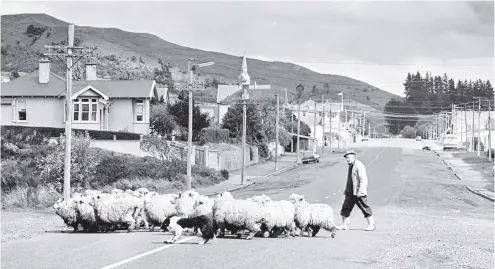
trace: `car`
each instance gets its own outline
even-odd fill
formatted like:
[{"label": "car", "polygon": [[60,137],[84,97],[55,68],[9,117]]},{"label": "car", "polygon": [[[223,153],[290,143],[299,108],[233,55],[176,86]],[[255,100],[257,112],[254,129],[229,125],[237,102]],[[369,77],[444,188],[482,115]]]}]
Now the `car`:
[{"label": "car", "polygon": [[309,153],[303,153],[302,162],[304,164],[306,164],[310,162],[319,163],[320,159],[320,158],[319,154],[311,152]]},{"label": "car", "polygon": [[367,141],[370,139],[366,136],[364,136],[361,141]]},{"label": "car", "polygon": [[416,139],[416,141],[422,141],[422,137],[421,136],[417,136]]},{"label": "car", "polygon": [[430,151],[431,149],[432,148],[428,145],[424,145],[422,149],[422,150],[426,150]]},{"label": "car", "polygon": [[443,150],[452,149],[458,149],[460,146],[460,142],[456,134],[446,134],[442,142]]}]

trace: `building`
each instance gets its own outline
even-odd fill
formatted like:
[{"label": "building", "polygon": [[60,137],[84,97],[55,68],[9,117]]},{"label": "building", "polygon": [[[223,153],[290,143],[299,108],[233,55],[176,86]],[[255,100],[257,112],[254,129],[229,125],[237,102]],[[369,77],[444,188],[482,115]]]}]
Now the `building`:
[{"label": "building", "polygon": [[[316,137],[317,146],[321,147],[323,144],[323,137],[325,133],[325,146],[329,143],[331,132],[335,140],[333,144],[338,144],[337,139],[339,136],[339,119],[342,112],[342,107],[340,103],[318,103],[313,100],[309,100],[301,104],[301,108],[300,117],[301,121],[307,124],[311,130],[310,138]],[[351,134],[347,125],[344,121],[340,121],[340,140],[349,142],[351,138]],[[298,116],[298,103],[293,104],[288,104],[287,108],[291,110],[296,119]],[[315,108],[317,112],[315,118]],[[325,111],[324,115],[321,111]],[[296,129],[293,133],[297,133]],[[331,116],[329,115],[331,110]]]},{"label": "building", "polygon": [[[86,81],[73,81],[72,92],[73,107],[72,124],[73,128],[79,129],[125,131],[144,134],[149,134],[150,101],[151,97],[158,98],[155,80],[121,80],[115,81],[98,79],[96,75],[96,64],[90,63],[86,65]],[[39,62],[39,70],[2,85],[1,100],[1,125],[37,126],[61,128],[65,127],[66,83],[65,79],[50,72],[50,61],[42,58]]]},{"label": "building", "polygon": [[[231,105],[241,100],[242,90],[243,92],[241,85],[218,85],[218,88],[216,98],[216,102],[210,102],[198,103],[197,105],[203,113],[208,113],[213,120],[213,123],[220,125],[222,124],[222,120],[225,114],[228,110]],[[268,91],[272,90],[271,85],[258,85],[255,81],[254,85],[250,85],[248,91],[251,97],[256,98],[257,94],[263,91]],[[242,67],[247,73],[247,64],[245,56],[243,59]]]}]

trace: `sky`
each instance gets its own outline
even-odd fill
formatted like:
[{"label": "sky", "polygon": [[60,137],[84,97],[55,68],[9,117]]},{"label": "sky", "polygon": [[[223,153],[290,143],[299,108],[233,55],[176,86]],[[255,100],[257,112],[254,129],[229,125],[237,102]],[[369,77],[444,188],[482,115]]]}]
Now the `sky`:
[{"label": "sky", "polygon": [[471,1],[394,1],[390,2],[376,1],[331,1],[311,2],[305,1],[287,2],[273,1],[253,2],[225,1],[221,2],[191,1],[172,2],[158,1],[147,2],[85,1],[59,1],[55,2],[33,1],[2,1],[0,9],[2,14],[43,13],[80,26],[107,27],[119,28],[126,31],[151,33],[165,40],[184,46],[234,55],[271,61],[291,62],[321,73],[342,75],[360,80],[387,91],[403,96],[404,88],[402,84],[408,72],[420,71],[423,75],[428,71],[435,75],[446,74],[456,80],[473,79],[494,80],[494,1],[477,2]]}]

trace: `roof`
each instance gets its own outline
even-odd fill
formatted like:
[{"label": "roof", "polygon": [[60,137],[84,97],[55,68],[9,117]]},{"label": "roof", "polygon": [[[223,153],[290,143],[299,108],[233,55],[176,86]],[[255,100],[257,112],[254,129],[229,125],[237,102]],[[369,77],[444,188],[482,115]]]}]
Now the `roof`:
[{"label": "roof", "polygon": [[[110,98],[143,98],[150,97],[151,92],[155,86],[155,80],[96,80],[94,81],[73,81],[72,93],[76,93],[82,89],[90,86],[102,93]],[[53,73],[50,74],[50,79],[49,83],[43,84],[38,82],[38,70],[27,75],[14,80],[9,83],[2,85],[1,96],[50,96],[52,97],[65,96],[66,86],[65,78],[60,77]]]},{"label": "roof", "polygon": [[[280,103],[285,103],[285,92],[281,90],[283,88],[277,87],[271,87],[271,85],[257,85],[255,88],[255,85],[250,85],[249,90],[248,88],[249,99],[263,99],[267,97],[274,98],[275,94],[279,93],[280,97]],[[220,103],[230,103],[234,101],[241,100],[243,91],[243,89],[240,89],[238,85],[234,85],[237,87],[237,90],[225,98],[217,101]]]},{"label": "roof", "polygon": [[238,85],[218,85],[217,98],[217,102],[221,102],[228,97],[233,94],[240,90],[240,86]]}]

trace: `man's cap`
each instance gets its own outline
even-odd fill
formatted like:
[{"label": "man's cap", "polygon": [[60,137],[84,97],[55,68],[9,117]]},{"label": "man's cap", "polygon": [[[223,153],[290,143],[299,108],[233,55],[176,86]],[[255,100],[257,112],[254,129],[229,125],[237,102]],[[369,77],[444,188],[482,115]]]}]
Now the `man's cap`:
[{"label": "man's cap", "polygon": [[344,159],[347,155],[352,154],[356,155],[356,152],[353,150],[349,150],[345,152],[347,153],[344,154]]}]

